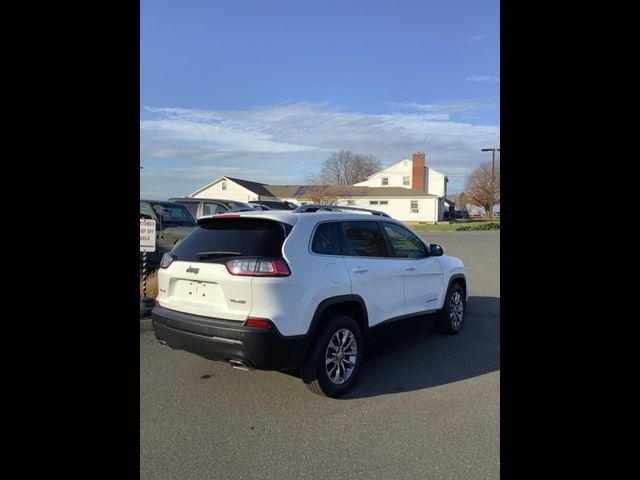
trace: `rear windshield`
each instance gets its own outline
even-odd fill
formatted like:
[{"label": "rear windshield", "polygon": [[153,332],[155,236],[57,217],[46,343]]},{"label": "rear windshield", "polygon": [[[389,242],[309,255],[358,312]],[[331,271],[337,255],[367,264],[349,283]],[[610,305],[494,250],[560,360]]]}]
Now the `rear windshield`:
[{"label": "rear windshield", "polygon": [[196,221],[192,215],[185,206],[169,202],[153,202],[151,205],[160,221],[162,222],[162,228],[177,226],[195,226]]},{"label": "rear windshield", "polygon": [[195,228],[193,232],[180,243],[172,252],[179,261],[195,261],[213,262],[241,256],[246,257],[282,257],[282,245],[291,227],[272,220],[244,218],[217,218]]}]

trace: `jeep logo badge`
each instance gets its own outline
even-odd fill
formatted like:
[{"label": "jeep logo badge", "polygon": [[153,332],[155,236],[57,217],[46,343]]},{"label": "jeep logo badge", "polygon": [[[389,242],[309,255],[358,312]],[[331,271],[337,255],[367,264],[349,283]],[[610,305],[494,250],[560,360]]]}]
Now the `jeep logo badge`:
[{"label": "jeep logo badge", "polygon": [[196,268],[191,266],[185,271],[188,273],[192,273],[197,274],[199,272],[199,268]]}]

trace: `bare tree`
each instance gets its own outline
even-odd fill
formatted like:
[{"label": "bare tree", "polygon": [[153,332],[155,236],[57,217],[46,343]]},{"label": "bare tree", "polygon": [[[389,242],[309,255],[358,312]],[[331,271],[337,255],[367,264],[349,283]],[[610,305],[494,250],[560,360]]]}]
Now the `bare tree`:
[{"label": "bare tree", "polygon": [[308,186],[304,194],[305,195],[299,199],[307,200],[315,204],[335,204],[337,201],[337,197],[331,193],[331,186],[325,184],[320,176],[311,174],[307,176],[306,182]]},{"label": "bare tree", "polygon": [[465,209],[467,204],[470,203],[469,199],[466,193],[463,191],[457,195],[456,201],[456,205],[458,210],[463,210]]},{"label": "bare tree", "polygon": [[358,154],[347,150],[340,150],[342,151],[332,153],[324,162],[318,177],[320,182],[325,185],[351,185],[365,180],[371,175],[381,169],[381,163],[375,156]]},{"label": "bare tree", "polygon": [[466,181],[465,189],[469,203],[481,206],[485,209],[485,212],[490,212],[492,205],[500,204],[500,162],[496,161],[495,166],[495,170],[493,183],[494,187],[493,196],[491,191],[492,179],[492,167],[491,162],[484,163],[470,173]]}]

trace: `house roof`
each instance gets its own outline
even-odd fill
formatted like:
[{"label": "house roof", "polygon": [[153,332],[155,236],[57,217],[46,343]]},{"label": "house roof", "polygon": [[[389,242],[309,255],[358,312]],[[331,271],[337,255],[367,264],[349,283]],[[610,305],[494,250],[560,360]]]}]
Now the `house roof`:
[{"label": "house roof", "polygon": [[437,197],[419,190],[400,187],[375,187],[353,186],[324,186],[302,185],[266,185],[266,187],[274,196],[282,198],[308,198],[309,194],[320,189],[324,189],[323,194],[328,196],[343,197],[383,197],[387,198],[408,197]]},{"label": "house roof", "polygon": [[224,176],[218,178],[212,182],[197,190],[189,195],[191,198],[201,192],[223,179],[229,180],[251,191],[257,195],[264,196],[272,196],[272,194],[265,188],[265,184],[236,178],[232,177]]},{"label": "house roof", "polygon": [[236,178],[230,177],[225,177],[228,179],[236,183],[260,196],[272,196],[271,192],[265,188],[267,185],[262,183],[254,182]]}]

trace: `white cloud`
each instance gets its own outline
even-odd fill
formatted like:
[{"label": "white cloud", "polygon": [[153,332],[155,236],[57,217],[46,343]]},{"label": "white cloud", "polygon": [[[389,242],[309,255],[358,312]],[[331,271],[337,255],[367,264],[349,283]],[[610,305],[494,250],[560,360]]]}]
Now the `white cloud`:
[{"label": "white cloud", "polygon": [[[473,115],[482,110],[494,110],[498,108],[498,101],[444,101],[432,104],[421,104],[414,102],[394,103],[390,103],[391,107],[401,110],[414,110],[433,113],[433,119],[437,120],[440,119],[449,120],[451,115],[457,113],[465,115]],[[436,118],[439,116],[444,118]]]},{"label": "white cloud", "polygon": [[471,124],[450,120],[451,113],[468,113],[496,106],[486,102],[440,102],[436,104],[393,104],[397,108],[407,110],[381,114],[347,112],[323,103],[302,102],[259,107],[247,110],[208,111],[177,108],[145,107],[140,127],[141,151],[141,192],[165,199],[169,196],[188,194],[223,174],[265,183],[303,183],[308,173],[316,173],[330,152],[344,149],[377,156],[385,165],[410,157],[414,151],[421,150],[427,152],[427,163],[446,174],[460,171],[467,172],[484,160],[479,148],[499,144],[499,126]]},{"label": "white cloud", "polygon": [[480,82],[500,82],[500,81],[499,77],[474,75],[466,78],[467,81]]}]

